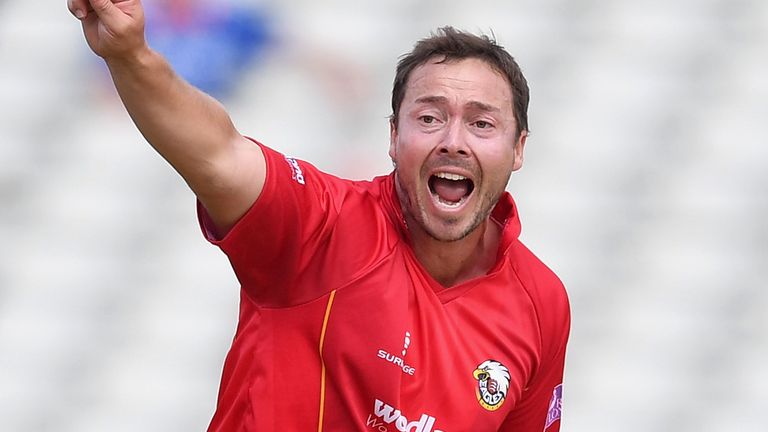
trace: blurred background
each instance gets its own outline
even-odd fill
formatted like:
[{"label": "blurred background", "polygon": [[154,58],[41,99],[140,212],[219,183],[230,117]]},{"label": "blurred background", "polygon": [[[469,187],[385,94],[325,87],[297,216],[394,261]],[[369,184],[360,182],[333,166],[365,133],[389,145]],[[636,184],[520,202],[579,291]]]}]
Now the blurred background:
[{"label": "blurred background", "polygon": [[[519,61],[531,85],[530,137],[524,169],[513,176],[509,186],[520,206],[524,241],[566,282],[572,302],[573,326],[566,368],[563,431],[744,431],[761,429],[768,406],[768,92],[768,2],[753,0],[595,1],[591,0],[379,1],[328,0],[240,1],[146,0],[149,38],[187,78],[224,101],[241,132],[337,175],[362,179],[389,172],[387,116],[396,59],[432,30],[446,24],[476,32],[492,33]],[[222,364],[236,326],[238,285],[223,254],[205,242],[197,227],[193,195],[167,164],[143,140],[118,101],[103,64],[88,51],[78,22],[68,14],[65,1],[0,1],[0,269],[0,420],[3,431],[202,431],[214,411]]]}]

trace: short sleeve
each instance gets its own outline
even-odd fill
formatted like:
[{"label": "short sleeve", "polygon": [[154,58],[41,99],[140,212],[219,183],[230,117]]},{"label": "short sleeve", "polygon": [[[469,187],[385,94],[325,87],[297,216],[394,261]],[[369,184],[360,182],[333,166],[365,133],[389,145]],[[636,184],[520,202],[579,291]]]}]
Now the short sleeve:
[{"label": "short sleeve", "polygon": [[544,364],[528,387],[523,393],[520,401],[517,405],[508,415],[499,432],[558,432],[560,428],[560,421],[562,409],[563,385],[563,376],[565,357],[565,342],[552,360]]},{"label": "short sleeve", "polygon": [[198,201],[198,217],[203,233],[210,242],[219,247],[226,254],[243,289],[250,298],[261,306],[276,307],[290,306],[321,296],[323,292],[307,292],[306,288],[299,290],[297,286],[297,276],[318,246],[325,241],[337,219],[340,203],[343,199],[345,184],[339,179],[321,172],[310,164],[281,154],[257,142],[264,153],[267,168],[265,184],[261,194],[254,204],[222,239],[215,238],[212,222],[202,204]]},{"label": "short sleeve", "polygon": [[541,338],[541,347],[538,365],[522,395],[520,400],[508,415],[500,430],[502,432],[559,432],[563,400],[563,382],[566,351],[570,330],[570,306],[565,288],[557,276],[537,259],[527,259],[529,265],[518,269],[522,277],[526,280],[531,288],[530,294],[538,316]]}]

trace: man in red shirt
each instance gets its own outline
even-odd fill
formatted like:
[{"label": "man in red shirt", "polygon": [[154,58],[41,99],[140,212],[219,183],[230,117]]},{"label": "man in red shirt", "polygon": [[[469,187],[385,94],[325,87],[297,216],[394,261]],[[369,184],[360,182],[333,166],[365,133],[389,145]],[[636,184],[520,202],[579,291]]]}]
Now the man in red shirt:
[{"label": "man in red shirt", "polygon": [[527,132],[528,87],[514,59],[492,40],[447,28],[418,43],[398,64],[393,94],[389,153],[395,165],[394,173],[365,182],[342,180],[240,135],[219,103],[179,79],[164,59],[148,47],[143,36],[143,12],[139,0],[70,0],[70,9],[82,22],[88,45],[107,62],[119,95],[141,132],[186,180],[198,198],[198,213],[205,236],[226,253],[241,284],[240,322],[225,364],[218,403],[209,431],[397,431],[420,432],[477,431],[534,432],[559,430],[564,360],[570,320],[567,296],[558,278],[519,241],[520,223],[513,199],[505,190],[511,172],[521,167]]}]

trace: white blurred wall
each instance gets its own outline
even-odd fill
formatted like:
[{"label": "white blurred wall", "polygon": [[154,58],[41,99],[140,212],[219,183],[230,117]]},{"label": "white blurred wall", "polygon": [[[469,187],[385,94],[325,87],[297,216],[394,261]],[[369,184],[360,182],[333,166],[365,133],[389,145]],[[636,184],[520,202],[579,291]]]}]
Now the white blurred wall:
[{"label": "white blurred wall", "polygon": [[[531,86],[530,122],[533,134],[527,145],[525,166],[509,183],[523,215],[523,240],[564,279],[572,300],[573,324],[566,374],[563,432],[744,431],[761,428],[768,382],[768,222],[768,3],[759,0],[595,1],[585,0],[437,2],[404,0],[377,2],[294,0],[274,3],[283,46],[251,70],[238,85],[238,94],[224,101],[240,130],[278,149],[340,175],[363,179],[387,172],[389,94],[397,57],[439,25],[493,32],[521,64]],[[238,286],[224,256],[202,239],[195,221],[194,198],[183,182],[135,131],[63,2],[0,2],[0,251],[0,424],[7,431],[204,431],[214,409],[222,363],[236,325]]]}]

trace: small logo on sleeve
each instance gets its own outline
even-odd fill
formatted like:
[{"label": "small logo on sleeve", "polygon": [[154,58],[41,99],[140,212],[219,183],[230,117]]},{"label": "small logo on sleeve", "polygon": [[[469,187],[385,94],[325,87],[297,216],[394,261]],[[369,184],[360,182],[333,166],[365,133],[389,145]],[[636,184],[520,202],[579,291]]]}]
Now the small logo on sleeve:
[{"label": "small logo on sleeve", "polygon": [[478,401],[483,408],[490,411],[496,411],[501,407],[506,398],[509,386],[510,378],[509,372],[507,368],[499,362],[494,360],[487,360],[482,363],[474,370],[473,375],[477,381],[476,394]]},{"label": "small logo on sleeve", "polygon": [[549,404],[548,412],[544,430],[545,430],[555,422],[561,418],[562,406],[562,384],[559,384],[554,388],[551,400]]},{"label": "small logo on sleeve", "polygon": [[292,178],[301,185],[305,185],[305,180],[301,169],[296,159],[288,157],[285,157],[285,159],[291,168],[292,170]]}]

